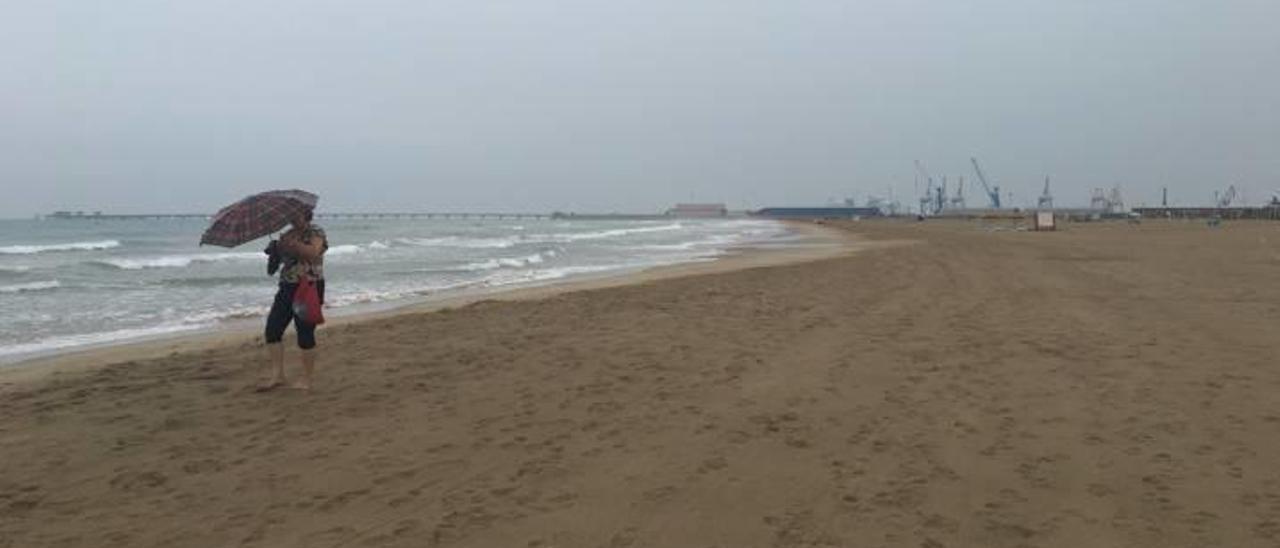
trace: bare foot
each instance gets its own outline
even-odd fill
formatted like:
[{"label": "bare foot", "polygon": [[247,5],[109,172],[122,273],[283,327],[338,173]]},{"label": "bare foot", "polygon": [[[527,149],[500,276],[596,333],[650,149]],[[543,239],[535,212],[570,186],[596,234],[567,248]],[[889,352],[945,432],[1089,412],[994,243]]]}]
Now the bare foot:
[{"label": "bare foot", "polygon": [[273,390],[286,384],[285,378],[274,378],[267,381],[262,381],[256,386],[255,391],[260,392],[265,392]]},{"label": "bare foot", "polygon": [[310,382],[304,381],[299,380],[294,382],[290,387],[291,389],[296,390],[307,392],[311,391],[311,386]]}]

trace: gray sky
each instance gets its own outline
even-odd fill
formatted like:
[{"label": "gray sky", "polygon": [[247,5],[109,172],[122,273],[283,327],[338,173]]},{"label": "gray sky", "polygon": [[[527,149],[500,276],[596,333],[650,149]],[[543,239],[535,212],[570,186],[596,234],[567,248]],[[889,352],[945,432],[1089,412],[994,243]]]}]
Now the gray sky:
[{"label": "gray sky", "polygon": [[[724,201],[732,207],[826,203],[831,198],[885,194],[893,184],[899,199],[912,204],[915,158],[936,174],[973,176],[967,158],[977,155],[989,177],[1014,193],[1014,204],[1032,203],[1048,173],[1060,205],[1085,204],[1091,187],[1120,183],[1130,204],[1157,203],[1163,185],[1177,204],[1208,203],[1216,189],[1235,182],[1255,204],[1280,186],[1280,6],[1275,0],[873,1],[629,0],[404,1],[230,0],[215,2],[45,0],[9,6],[0,25],[0,187],[0,216],[27,216],[59,209],[102,209],[109,212],[208,211],[256,190],[297,186],[322,193],[322,207],[337,210],[648,211],[679,201]],[[970,205],[985,202],[978,192],[968,192]]]}]

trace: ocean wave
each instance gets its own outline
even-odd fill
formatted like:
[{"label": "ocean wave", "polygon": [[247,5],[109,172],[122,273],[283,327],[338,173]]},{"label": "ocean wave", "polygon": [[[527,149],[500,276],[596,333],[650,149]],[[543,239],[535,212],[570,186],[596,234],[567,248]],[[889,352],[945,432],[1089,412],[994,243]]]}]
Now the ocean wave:
[{"label": "ocean wave", "polygon": [[330,247],[325,254],[326,256],[345,255],[363,253],[370,250],[381,250],[390,249],[391,246],[381,241],[374,241],[367,244],[346,244]]},{"label": "ocean wave", "polygon": [[192,313],[181,320],[183,325],[206,325],[222,321],[255,318],[265,316],[271,308],[267,306],[239,306]]},{"label": "ocean wave", "polygon": [[[117,258],[99,259],[87,262],[91,264],[117,269],[128,270],[158,269],[165,268],[186,268],[198,263],[211,263],[229,261],[239,261],[266,260],[266,255],[260,252],[227,252],[225,253],[211,253],[130,258]],[[338,256],[362,253],[369,249],[387,249],[389,245],[376,241],[366,245],[347,244],[331,247],[325,256]]]},{"label": "ocean wave", "polygon": [[684,229],[685,225],[678,223],[664,225],[614,229],[588,232],[546,234],[530,236],[529,240],[538,241],[567,242],[615,238],[637,234],[641,234],[679,230]]},{"label": "ocean wave", "polygon": [[497,287],[526,284],[555,280],[577,275],[600,273],[635,268],[635,265],[623,263],[608,265],[593,265],[569,266],[514,272],[505,272],[493,275],[481,281],[483,285],[490,287]]},{"label": "ocean wave", "polygon": [[164,279],[152,283],[165,286],[184,287],[218,287],[232,285],[237,285],[260,284],[269,279],[264,273],[259,276],[226,276],[204,277],[183,277]]},{"label": "ocean wave", "polygon": [[325,308],[339,308],[356,305],[378,303],[399,300],[414,297],[420,297],[437,293],[468,288],[482,284],[482,280],[468,280],[468,281],[439,284],[420,285],[393,289],[369,289],[339,292],[334,291],[331,296],[327,290]]},{"label": "ocean wave", "polygon": [[0,357],[49,352],[82,346],[105,344],[194,330],[205,327],[201,325],[170,324],[151,327],[133,328],[94,333],[58,336],[27,343],[22,343],[6,346],[0,346]]},{"label": "ocean wave", "polygon": [[687,251],[692,250],[700,246],[706,245],[705,241],[690,241],[674,244],[655,244],[639,246],[639,249],[658,251]]},{"label": "ocean wave", "polygon": [[479,271],[494,270],[502,268],[525,268],[544,263],[548,258],[554,258],[558,253],[554,250],[549,250],[538,253],[522,257],[506,258],[494,258],[478,262],[469,263],[458,268],[458,270],[467,271]]},{"label": "ocean wave", "polygon": [[327,256],[343,255],[350,254],[359,253],[364,250],[361,246],[353,244],[346,244],[330,247],[325,254]]},{"label": "ocean wave", "polygon": [[731,246],[749,240],[750,238],[741,234],[719,234],[710,236],[700,239],[668,244],[652,244],[639,246],[639,249],[653,250],[658,251],[688,251],[698,249],[712,249]]},{"label": "ocean wave", "polygon": [[368,289],[352,291],[342,291],[330,290],[326,296],[325,308],[339,308],[356,305],[381,303],[417,297],[423,297],[446,292],[475,288],[499,288],[547,282],[572,276],[653,266],[657,263],[644,263],[640,264],[626,263],[625,264],[572,266],[525,270],[502,270],[481,278],[456,282],[410,286],[393,289]]},{"label": "ocean wave", "polygon": [[511,286],[536,285],[577,276],[641,270],[648,268],[681,263],[703,262],[714,259],[702,258],[686,258],[681,260],[661,261],[655,260],[617,263],[602,265],[590,265],[568,266],[528,270],[506,270],[495,273],[479,281],[478,285],[485,287],[500,288]]},{"label": "ocean wave", "polygon": [[102,241],[80,242],[53,244],[0,246],[0,254],[14,254],[23,255],[50,252],[87,251],[110,249],[118,247],[122,244],[117,240],[104,240]]},{"label": "ocean wave", "polygon": [[481,278],[457,282],[411,286],[393,289],[370,289],[351,291],[329,291],[326,297],[325,308],[339,308],[356,305],[381,303],[417,297],[423,297],[445,292],[476,288],[499,288],[542,283],[579,275],[598,274],[613,271],[644,268],[666,263],[644,262],[642,263],[621,263],[609,265],[587,265],[521,270],[502,270]]},{"label": "ocean wave", "polygon": [[535,234],[520,234],[502,237],[473,237],[451,236],[428,238],[398,238],[396,242],[411,246],[426,247],[443,247],[489,249],[497,249],[508,248],[523,244],[552,243],[567,243],[586,240],[597,240],[623,237],[638,234],[672,231],[684,229],[685,225],[677,223],[657,226],[646,226],[583,232],[566,232]]},{"label": "ocean wave", "polygon": [[14,285],[0,286],[0,293],[16,293],[38,291],[54,289],[61,287],[61,283],[55,279],[50,281],[40,281]]},{"label": "ocean wave", "polygon": [[[197,249],[180,233],[171,240],[130,241],[116,250],[117,241],[92,242],[115,234],[69,234],[22,237],[27,244],[51,237],[79,243],[42,246],[9,246],[0,258],[0,300],[47,299],[50,306],[26,307],[0,320],[0,363],[9,360],[8,355],[66,351],[79,347],[195,330],[225,322],[258,321],[267,312],[271,282],[264,273],[265,255],[256,249]],[[776,222],[707,222],[676,219],[642,223],[617,222],[531,223],[478,229],[416,225],[407,235],[398,223],[386,232],[351,234],[331,250],[335,268],[326,306],[341,314],[368,302],[391,306],[451,294],[480,294],[512,288],[552,284],[583,277],[611,275],[666,264],[703,261],[733,246],[764,240],[772,242],[790,231]],[[69,277],[88,273],[87,280],[76,281]],[[141,276],[142,269],[163,269]],[[187,306],[172,300],[179,295]],[[52,251],[87,251],[59,254]],[[77,299],[61,299],[74,293]]]},{"label": "ocean wave", "polygon": [[228,261],[255,260],[265,260],[265,255],[259,252],[241,252],[239,253],[225,253],[181,255],[130,259],[120,258],[89,261],[90,264],[125,270],[136,270],[166,268],[185,268],[190,266],[194,263],[204,263]]},{"label": "ocean wave", "polygon": [[514,237],[480,238],[470,238],[454,236],[431,238],[398,238],[394,241],[402,244],[419,247],[449,247],[482,249],[505,248],[513,247],[520,242],[522,238]]}]

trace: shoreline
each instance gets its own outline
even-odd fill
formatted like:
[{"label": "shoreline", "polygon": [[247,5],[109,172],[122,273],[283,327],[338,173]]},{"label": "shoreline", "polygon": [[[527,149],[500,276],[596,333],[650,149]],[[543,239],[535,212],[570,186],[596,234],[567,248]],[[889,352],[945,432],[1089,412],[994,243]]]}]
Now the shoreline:
[{"label": "shoreline", "polygon": [[393,314],[328,330],[315,391],[253,391],[265,354],[257,344],[229,345],[94,368],[0,387],[0,452],[8,457],[0,475],[0,536],[14,546],[478,547],[735,546],[1272,546],[1280,536],[1276,389],[1280,374],[1266,359],[1280,351],[1274,328],[1280,289],[1260,282],[1280,264],[1280,243],[1270,225],[1084,224],[1053,232],[990,230],[974,223],[859,223],[832,224],[855,234],[851,253],[807,262],[744,251],[736,269],[694,264],[647,282],[600,281],[601,290],[543,289],[525,299],[484,299],[445,312]]},{"label": "shoreline", "polygon": [[[445,294],[353,306],[351,311],[333,313],[320,331],[402,316],[422,314],[467,306],[478,302],[537,300],[565,293],[639,284],[660,280],[838,257],[856,251],[862,245],[851,232],[815,223],[783,221],[800,239],[780,244],[749,244],[727,249],[725,253],[711,258],[630,270],[581,275],[563,279],[498,288],[469,288]],[[0,391],[12,384],[30,381],[50,374],[82,371],[116,363],[145,360],[224,347],[260,345],[262,317],[229,321],[209,329],[196,329],[156,335],[114,343],[101,343],[33,355],[10,361],[0,360]],[[282,343],[291,348],[296,334],[289,328]]]}]

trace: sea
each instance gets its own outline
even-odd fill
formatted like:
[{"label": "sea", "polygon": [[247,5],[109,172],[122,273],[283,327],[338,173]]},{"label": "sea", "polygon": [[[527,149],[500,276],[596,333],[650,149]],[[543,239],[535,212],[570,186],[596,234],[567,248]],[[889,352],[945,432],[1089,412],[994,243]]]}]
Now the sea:
[{"label": "sea", "polygon": [[[231,249],[197,245],[207,222],[199,219],[81,220],[48,219],[0,220],[0,363],[12,363],[33,357],[103,345],[213,329],[265,316],[276,288],[276,281],[266,273],[265,238]],[[455,295],[561,282],[584,277],[622,274],[664,265],[713,260],[740,246],[782,245],[800,238],[780,222],[751,219],[578,220],[574,219],[435,219],[358,219],[320,220],[331,244],[325,259],[327,316],[341,315]]]}]

